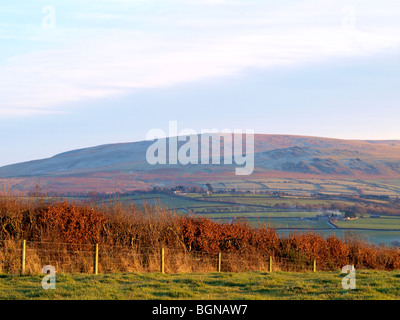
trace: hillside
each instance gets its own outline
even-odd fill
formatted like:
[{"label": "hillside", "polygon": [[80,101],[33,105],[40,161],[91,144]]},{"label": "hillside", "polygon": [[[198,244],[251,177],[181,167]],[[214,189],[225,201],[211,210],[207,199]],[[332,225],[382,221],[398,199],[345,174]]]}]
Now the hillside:
[{"label": "hillside", "polygon": [[[134,190],[158,185],[201,184],[208,180],[221,181],[238,178],[235,173],[236,164],[228,165],[205,164],[173,165],[149,165],[146,160],[146,151],[153,142],[147,141],[129,143],[109,144],[66,152],[47,159],[37,160],[0,167],[0,180],[2,185],[18,190],[31,188],[38,184],[49,190],[64,191],[85,191],[92,190],[109,192]],[[400,141],[367,141],[284,135],[256,135],[254,153],[255,167],[252,175],[246,176],[246,180],[265,178],[269,177],[294,178],[381,179],[400,179]]]}]

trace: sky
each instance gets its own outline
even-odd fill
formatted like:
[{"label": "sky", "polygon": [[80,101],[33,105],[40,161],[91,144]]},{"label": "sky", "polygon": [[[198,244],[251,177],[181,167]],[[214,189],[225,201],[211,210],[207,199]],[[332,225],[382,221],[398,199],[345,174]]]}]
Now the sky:
[{"label": "sky", "polygon": [[163,0],[157,1],[147,0],[20,0],[0,2],[0,141],[1,145],[0,166],[20,162],[48,157],[70,150],[104,144],[145,140],[147,132],[158,127],[168,133],[168,121],[177,121],[179,130],[190,128],[199,132],[203,129],[253,129],[256,133],[275,134],[290,134],[351,139],[400,139],[400,18],[400,2],[392,0],[373,1],[367,0],[295,0]]}]

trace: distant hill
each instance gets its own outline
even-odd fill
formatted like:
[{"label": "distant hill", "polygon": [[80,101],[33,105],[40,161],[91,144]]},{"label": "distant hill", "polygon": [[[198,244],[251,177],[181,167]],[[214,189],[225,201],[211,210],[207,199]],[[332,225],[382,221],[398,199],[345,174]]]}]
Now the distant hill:
[{"label": "distant hill", "polygon": [[[48,190],[61,191],[97,191],[102,192],[129,191],[158,185],[201,184],[209,180],[217,181],[237,178],[234,169],[236,165],[193,164],[185,165],[149,165],[146,160],[146,151],[153,141],[142,141],[130,143],[109,144],[66,152],[47,159],[37,160],[0,167],[0,181],[2,185],[19,190],[31,188],[38,184]],[[271,177],[300,178],[322,177],[349,179],[400,179],[400,141],[374,141],[350,140],[288,135],[256,135],[254,152],[255,166],[253,174],[245,177],[246,179]]]}]

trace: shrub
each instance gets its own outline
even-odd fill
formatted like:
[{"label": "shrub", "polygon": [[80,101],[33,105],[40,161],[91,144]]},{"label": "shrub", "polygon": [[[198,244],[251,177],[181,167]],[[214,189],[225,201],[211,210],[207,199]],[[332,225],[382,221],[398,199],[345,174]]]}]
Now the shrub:
[{"label": "shrub", "polygon": [[[12,246],[10,241],[20,240],[24,239],[36,243],[35,252],[30,252],[31,262],[34,256],[35,265],[40,266],[41,261],[52,261],[56,259],[60,265],[67,263],[78,266],[83,270],[90,270],[93,244],[99,243],[103,249],[101,256],[104,268],[111,271],[120,267],[130,270],[141,268],[148,270],[156,270],[159,259],[159,249],[164,246],[170,254],[170,263],[180,270],[193,270],[193,260],[189,257],[197,255],[198,263],[195,270],[200,271],[202,265],[205,270],[211,270],[215,267],[217,252],[223,252],[225,258],[224,267],[227,271],[239,271],[245,268],[266,268],[269,256],[273,256],[279,269],[279,262],[291,262],[297,271],[300,266],[310,267],[313,259],[317,260],[318,269],[337,270],[348,264],[353,264],[359,269],[363,268],[393,270],[400,268],[400,249],[375,246],[354,238],[348,238],[344,241],[334,236],[325,238],[320,235],[311,233],[301,234],[293,234],[287,237],[279,236],[274,229],[263,227],[253,228],[244,220],[237,220],[230,224],[223,224],[201,217],[179,216],[160,205],[150,206],[145,204],[140,207],[134,205],[117,202],[102,205],[54,200],[19,197],[8,195],[0,198],[0,258],[15,257],[18,246]],[[68,246],[53,247],[48,244],[58,242]],[[0,267],[13,270],[5,260]]]}]

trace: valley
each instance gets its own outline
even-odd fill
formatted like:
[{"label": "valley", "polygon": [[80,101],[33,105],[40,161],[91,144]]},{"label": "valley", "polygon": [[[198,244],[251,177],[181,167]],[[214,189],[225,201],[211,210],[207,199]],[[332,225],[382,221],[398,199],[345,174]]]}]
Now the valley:
[{"label": "valley", "polygon": [[[144,203],[154,205],[162,205],[178,214],[208,218],[223,223],[231,223],[235,220],[240,219],[255,227],[263,226],[276,229],[280,234],[285,236],[295,233],[303,233],[312,232],[326,236],[335,235],[343,239],[347,236],[357,237],[368,242],[390,246],[398,246],[400,242],[400,202],[395,194],[396,189],[386,191],[392,195],[362,195],[351,190],[347,193],[338,194],[326,193],[305,193],[296,189],[280,189],[265,191],[258,189],[234,189],[218,188],[219,183],[213,187],[213,193],[203,188],[198,192],[193,192],[189,187],[188,192],[180,191],[185,187],[171,188],[156,188],[152,191],[132,193],[127,195],[119,194],[117,198],[109,196],[99,202],[118,202],[141,205]],[[352,183],[335,181],[333,185],[336,191],[339,184],[344,188]],[[274,180],[276,185],[285,184],[286,180]],[[368,183],[359,185],[371,186]],[[382,191],[385,185],[381,184]],[[311,184],[308,180],[305,184]],[[290,191],[299,193],[288,193]]]},{"label": "valley", "polygon": [[[254,141],[254,171],[251,175],[241,176],[235,175],[235,164],[213,164],[210,158],[209,164],[160,164],[150,164],[146,159],[146,153],[153,141],[144,141],[104,145],[65,152],[50,158],[0,167],[0,186],[3,190],[25,195],[35,193],[38,187],[44,195],[86,199],[100,198],[104,201],[115,201],[115,196],[122,202],[161,204],[181,214],[205,217],[224,223],[230,223],[235,219],[244,219],[253,226],[264,225],[278,230],[282,234],[312,231],[327,235],[334,234],[342,238],[349,234],[355,235],[375,244],[396,245],[400,242],[400,214],[399,198],[400,194],[400,143],[396,141],[349,140],[302,136],[255,134]],[[326,217],[331,212],[339,212],[344,217]],[[224,136],[220,136],[220,148],[224,148]],[[171,143],[170,138],[165,138],[164,145]],[[177,149],[184,143],[178,138]],[[351,220],[343,220],[346,214],[351,216]],[[204,160],[200,151],[198,157]]]}]

